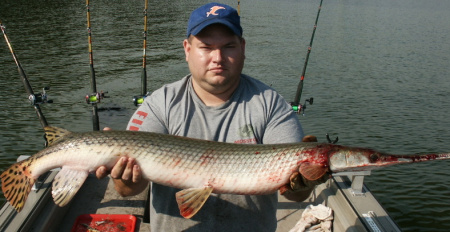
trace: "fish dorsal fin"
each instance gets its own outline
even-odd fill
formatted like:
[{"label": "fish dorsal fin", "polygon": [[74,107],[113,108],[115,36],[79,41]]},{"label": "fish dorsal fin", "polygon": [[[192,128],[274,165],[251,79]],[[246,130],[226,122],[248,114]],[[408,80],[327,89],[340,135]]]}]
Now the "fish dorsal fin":
[{"label": "fish dorsal fin", "polygon": [[311,181],[316,180],[322,177],[326,173],[328,169],[323,165],[310,163],[311,162],[305,162],[300,165],[299,172],[300,172],[302,176]]},{"label": "fish dorsal fin", "polygon": [[190,218],[194,216],[201,208],[204,204],[212,192],[213,188],[209,186],[201,188],[191,188],[182,190],[176,193],[176,199],[178,206],[180,210],[180,214],[185,218]]},{"label": "fish dorsal fin", "polygon": [[60,140],[62,138],[71,133],[70,131],[60,128],[51,126],[47,126],[45,127],[44,127],[46,143],[47,143],[47,146],[50,146],[54,144]]},{"label": "fish dorsal fin", "polygon": [[55,203],[62,207],[66,205],[71,200],[81,187],[86,179],[88,175],[88,170],[74,169],[67,166],[63,166],[53,181],[52,190],[52,195]]}]

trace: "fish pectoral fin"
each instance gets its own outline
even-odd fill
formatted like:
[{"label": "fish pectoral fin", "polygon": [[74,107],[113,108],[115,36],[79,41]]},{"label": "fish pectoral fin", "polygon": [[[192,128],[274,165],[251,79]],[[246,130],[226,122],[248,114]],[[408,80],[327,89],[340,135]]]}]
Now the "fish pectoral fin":
[{"label": "fish pectoral fin", "polygon": [[88,175],[88,170],[75,169],[67,166],[63,166],[53,181],[52,190],[52,194],[54,201],[57,205],[62,207],[66,205],[75,195],[81,187],[86,179]]},{"label": "fish pectoral fin", "polygon": [[178,206],[180,210],[180,214],[185,218],[190,218],[194,216],[201,208],[204,204],[212,192],[213,188],[210,186],[199,188],[191,188],[182,190],[176,193],[176,199]]},{"label": "fish pectoral fin", "polygon": [[44,127],[46,143],[47,146],[50,146],[56,143],[62,138],[67,135],[73,132],[60,128],[51,126],[48,126]]},{"label": "fish pectoral fin", "polygon": [[305,162],[300,165],[299,170],[300,174],[307,179],[313,181],[311,180],[316,180],[320,178],[324,175],[325,175],[328,170],[324,165],[314,164],[309,162]]}]

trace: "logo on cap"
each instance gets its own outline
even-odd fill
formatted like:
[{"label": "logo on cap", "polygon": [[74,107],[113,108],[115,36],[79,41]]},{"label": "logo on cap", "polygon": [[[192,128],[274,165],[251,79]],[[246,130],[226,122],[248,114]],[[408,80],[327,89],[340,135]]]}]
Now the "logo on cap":
[{"label": "logo on cap", "polygon": [[222,9],[226,9],[225,7],[219,6],[214,6],[212,7],[211,7],[209,12],[206,13],[207,17],[209,17],[211,15],[218,15],[218,13],[216,13],[216,11]]}]

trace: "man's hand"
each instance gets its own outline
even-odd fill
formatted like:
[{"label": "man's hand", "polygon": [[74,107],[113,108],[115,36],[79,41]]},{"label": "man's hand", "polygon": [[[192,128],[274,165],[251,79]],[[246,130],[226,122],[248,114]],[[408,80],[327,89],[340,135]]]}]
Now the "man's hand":
[{"label": "man's hand", "polygon": [[318,142],[317,137],[313,135],[307,135],[303,137],[302,142]]},{"label": "man's hand", "polygon": [[[135,159],[126,157],[121,157],[111,170],[110,175],[115,185],[115,190],[122,196],[131,196],[136,195],[142,192],[147,186],[149,182],[143,178],[141,169],[139,165],[137,165]],[[106,177],[108,174],[107,168],[104,166],[100,166],[96,171],[96,177],[100,179]]]},{"label": "man's hand", "polygon": [[111,178],[116,179],[120,179],[125,182],[133,183],[137,183],[141,181],[142,179],[142,173],[140,169],[139,165],[137,165],[135,159],[126,157],[121,157],[113,167],[109,173],[105,166],[100,166],[96,171],[96,176],[99,180],[105,177],[109,174],[110,174]]},{"label": "man's hand", "polygon": [[[100,166],[95,173],[97,178],[100,179],[106,177],[109,173],[115,184],[115,188],[118,193],[122,196],[130,196],[138,194],[144,190],[147,186],[149,182],[143,178],[141,169],[134,158],[125,157],[121,157],[109,172],[105,166]],[[109,128],[104,128],[104,130],[112,130]]]},{"label": "man's hand", "polygon": [[[316,180],[312,181],[305,178],[298,172],[294,172],[290,177],[290,181],[291,182],[280,188],[280,193],[288,199],[294,201],[302,201],[306,199],[310,194],[316,185],[326,182],[329,178],[328,174],[323,175],[322,177]],[[317,137],[312,135],[306,135],[302,140],[302,142],[317,142]]]},{"label": "man's hand", "polygon": [[328,174],[323,175],[322,177],[316,180],[309,180],[304,177],[298,172],[294,172],[290,177],[290,181],[288,190],[287,191],[295,192],[299,192],[308,190],[312,190],[316,185],[319,185],[326,182],[329,178]]},{"label": "man's hand", "polygon": [[294,172],[290,177],[290,183],[283,186],[279,189],[281,194],[287,198],[288,200],[297,201],[303,201],[310,195],[313,190],[315,186],[326,182],[329,178],[328,174],[323,175],[322,177],[314,181],[308,180],[302,176],[299,172]]}]

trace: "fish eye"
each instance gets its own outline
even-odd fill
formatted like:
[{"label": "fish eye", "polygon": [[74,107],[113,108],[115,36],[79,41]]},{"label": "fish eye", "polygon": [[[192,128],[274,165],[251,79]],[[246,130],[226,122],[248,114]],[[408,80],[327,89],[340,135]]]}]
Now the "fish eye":
[{"label": "fish eye", "polygon": [[370,162],[374,162],[378,161],[379,157],[380,156],[376,153],[373,153],[369,155]]}]

